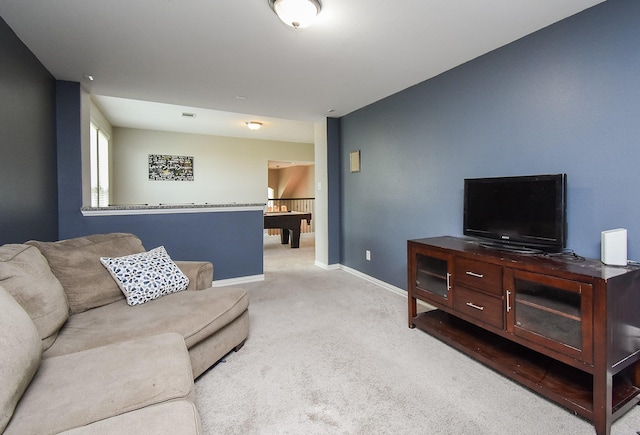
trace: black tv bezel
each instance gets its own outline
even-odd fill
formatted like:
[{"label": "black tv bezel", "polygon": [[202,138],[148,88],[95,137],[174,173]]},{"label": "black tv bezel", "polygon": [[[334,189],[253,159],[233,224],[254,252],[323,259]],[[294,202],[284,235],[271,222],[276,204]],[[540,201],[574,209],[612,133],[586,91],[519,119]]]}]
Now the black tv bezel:
[{"label": "black tv bezel", "polygon": [[[464,235],[486,241],[499,247],[504,247],[508,249],[516,249],[521,248],[525,250],[529,249],[540,250],[546,252],[559,252],[566,248],[567,238],[567,174],[551,174],[497,177],[469,178],[464,179],[463,231]],[[467,228],[469,199],[468,190],[470,184],[492,183],[535,182],[538,181],[554,181],[556,185],[555,192],[555,207],[556,211],[555,222],[555,236],[553,240],[546,237],[528,236],[517,236],[482,230]]]}]

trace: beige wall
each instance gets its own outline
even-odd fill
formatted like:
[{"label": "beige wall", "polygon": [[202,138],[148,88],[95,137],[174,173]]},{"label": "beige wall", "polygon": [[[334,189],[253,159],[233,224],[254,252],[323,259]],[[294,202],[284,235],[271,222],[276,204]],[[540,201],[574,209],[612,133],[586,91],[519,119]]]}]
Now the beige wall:
[{"label": "beige wall", "polygon": [[[268,175],[268,160],[314,161],[314,145],[309,143],[296,143],[246,139],[113,127],[112,158],[113,176],[111,184],[111,203],[116,204],[131,204],[146,203],[152,205],[167,203],[225,204],[230,203],[266,203]],[[149,181],[148,176],[148,154],[163,154],[194,156],[194,181]]]},{"label": "beige wall", "polygon": [[315,194],[314,181],[315,183],[315,169],[314,165],[305,165],[303,166],[295,166],[287,168],[269,170],[269,187],[274,188],[275,198],[313,198]]}]

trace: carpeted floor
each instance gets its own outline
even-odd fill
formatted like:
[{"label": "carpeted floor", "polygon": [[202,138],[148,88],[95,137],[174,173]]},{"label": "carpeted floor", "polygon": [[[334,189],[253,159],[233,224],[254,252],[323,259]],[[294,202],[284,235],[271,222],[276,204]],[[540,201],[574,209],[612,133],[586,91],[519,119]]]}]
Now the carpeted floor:
[{"label": "carpeted floor", "polygon": [[[300,250],[280,245],[278,236],[265,237],[265,281],[243,285],[250,294],[250,335],[244,347],[204,374],[196,382],[197,403],[205,434],[365,434],[584,435],[596,434],[590,423],[507,379],[424,333],[407,327],[407,299],[342,270],[327,271],[314,266],[313,234],[303,236]],[[640,407],[636,407],[612,425],[612,435],[635,435],[640,428]]]}]

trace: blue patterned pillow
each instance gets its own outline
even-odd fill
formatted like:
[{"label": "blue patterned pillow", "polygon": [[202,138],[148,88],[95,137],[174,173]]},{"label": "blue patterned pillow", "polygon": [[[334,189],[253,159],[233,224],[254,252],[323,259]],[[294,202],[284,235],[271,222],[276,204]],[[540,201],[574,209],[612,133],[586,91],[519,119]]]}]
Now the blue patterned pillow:
[{"label": "blue patterned pillow", "polygon": [[164,247],[160,246],[147,252],[114,258],[101,257],[100,260],[110,273],[126,297],[127,303],[132,306],[141,304],[171,293],[185,290],[189,284],[189,279],[170,258]]}]

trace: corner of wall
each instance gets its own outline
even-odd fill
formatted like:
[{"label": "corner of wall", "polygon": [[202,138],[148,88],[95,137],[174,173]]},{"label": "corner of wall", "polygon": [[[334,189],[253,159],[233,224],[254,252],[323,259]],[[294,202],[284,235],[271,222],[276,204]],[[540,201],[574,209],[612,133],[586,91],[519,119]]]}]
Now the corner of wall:
[{"label": "corner of wall", "polygon": [[328,190],[327,145],[327,122],[325,118],[324,120],[314,123],[314,130],[315,190],[315,210],[316,214],[315,219],[315,246],[316,262],[322,264],[329,264],[329,243],[328,216],[328,203],[329,199]]}]

